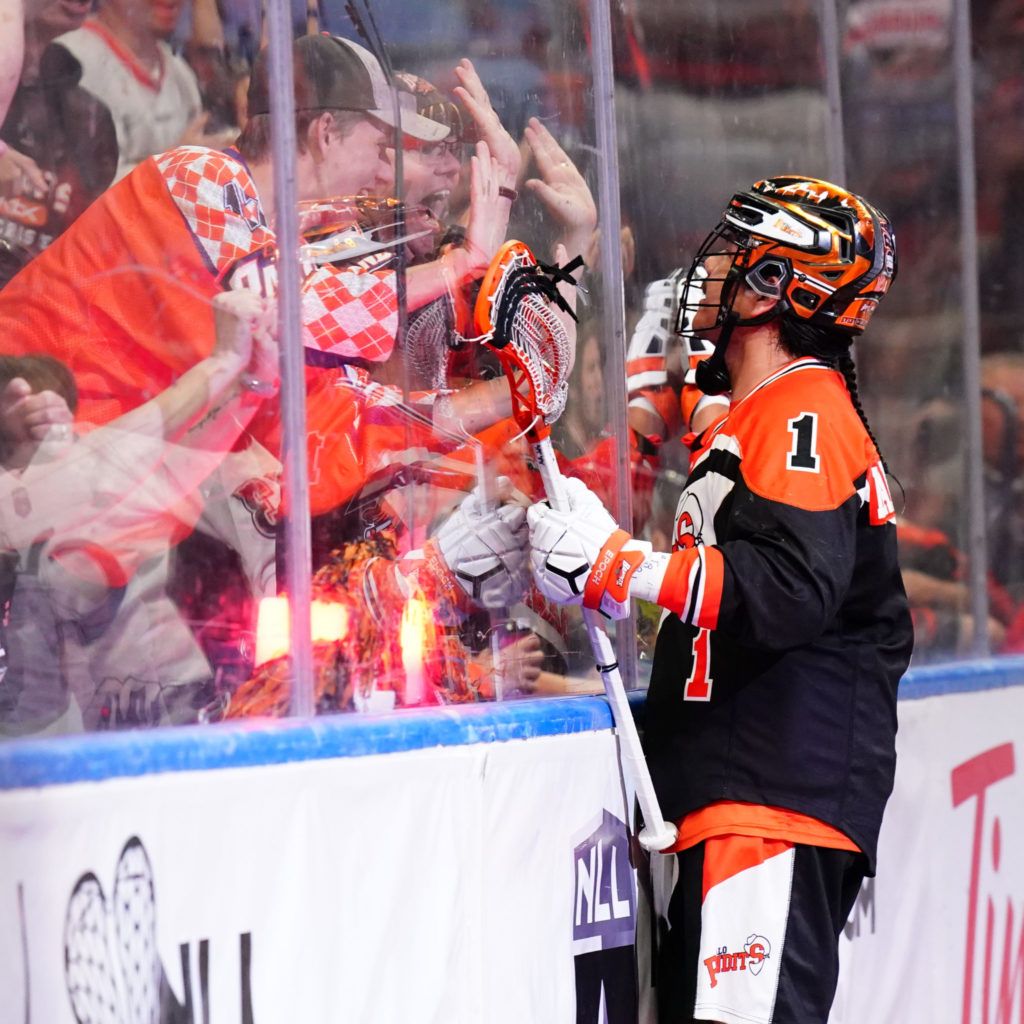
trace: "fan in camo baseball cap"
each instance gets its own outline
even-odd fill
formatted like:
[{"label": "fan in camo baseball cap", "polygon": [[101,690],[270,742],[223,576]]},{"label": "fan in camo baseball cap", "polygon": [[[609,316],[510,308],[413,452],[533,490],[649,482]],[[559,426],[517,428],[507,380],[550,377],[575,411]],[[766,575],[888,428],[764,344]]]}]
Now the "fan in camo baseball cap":
[{"label": "fan in camo baseball cap", "polygon": [[[295,103],[297,111],[336,110],[362,111],[391,127],[397,127],[392,97],[379,62],[368,50],[347,39],[323,34],[300,37],[294,44]],[[417,112],[417,102],[413,94],[399,88],[399,127],[405,136],[423,143],[435,143],[446,139],[451,131],[450,125]],[[251,117],[270,112],[268,61],[266,51],[261,51],[255,65],[248,93],[248,112]]]}]

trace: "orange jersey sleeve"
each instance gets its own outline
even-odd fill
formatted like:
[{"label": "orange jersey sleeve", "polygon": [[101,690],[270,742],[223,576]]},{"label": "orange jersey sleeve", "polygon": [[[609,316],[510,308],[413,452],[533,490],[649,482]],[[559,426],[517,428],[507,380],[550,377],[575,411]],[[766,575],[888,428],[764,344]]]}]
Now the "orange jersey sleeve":
[{"label": "orange jersey sleeve", "polygon": [[814,387],[807,387],[806,371],[779,376],[772,386],[733,407],[728,420],[728,430],[739,438],[742,447],[743,475],[749,489],[764,498],[807,511],[823,511],[836,508],[854,494],[854,483],[879,457],[853,407],[839,372],[814,370]]}]

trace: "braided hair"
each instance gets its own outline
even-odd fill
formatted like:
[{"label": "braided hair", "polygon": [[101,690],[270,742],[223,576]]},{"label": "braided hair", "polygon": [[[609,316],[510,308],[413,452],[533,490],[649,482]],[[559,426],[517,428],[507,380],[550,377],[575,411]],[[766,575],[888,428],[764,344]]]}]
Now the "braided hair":
[{"label": "braided hair", "polygon": [[815,326],[783,316],[780,322],[782,348],[793,357],[811,356],[819,359],[841,373],[853,405],[870,439],[878,452],[884,470],[888,475],[889,469],[862,405],[859,394],[856,367],[850,351],[854,337],[846,332]]}]

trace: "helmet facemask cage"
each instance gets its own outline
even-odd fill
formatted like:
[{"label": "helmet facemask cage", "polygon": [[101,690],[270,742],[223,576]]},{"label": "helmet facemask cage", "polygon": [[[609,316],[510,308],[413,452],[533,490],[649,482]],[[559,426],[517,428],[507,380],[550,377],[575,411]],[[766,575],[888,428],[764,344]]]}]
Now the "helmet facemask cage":
[{"label": "helmet facemask cage", "polygon": [[[758,246],[748,235],[723,220],[705,239],[692,262],[680,293],[680,303],[675,332],[681,335],[692,329],[695,318],[701,309],[713,309],[717,312],[714,327],[722,327],[731,322],[733,326],[753,325],[764,322],[768,318],[760,317],[747,321],[740,321],[733,312],[737,282],[742,281],[764,298],[782,298],[783,278],[790,272],[786,261],[781,259],[765,259],[749,270],[751,255]],[[707,259],[713,256],[729,256],[730,262],[727,271],[712,276],[709,271]],[[706,293],[708,284],[717,281],[722,282],[718,301],[708,300]]]},{"label": "helmet facemask cage", "polygon": [[[712,356],[698,364],[695,372],[698,387],[709,395],[720,394],[730,389],[731,385],[725,361],[725,354],[733,329],[738,326],[758,326],[778,316],[778,308],[774,306],[764,314],[743,320],[733,309],[740,283],[744,282],[763,298],[781,299],[784,280],[789,269],[781,260],[762,260],[749,271],[751,256],[757,249],[756,243],[744,232],[723,219],[705,239],[693,260],[681,291],[679,314],[675,330],[680,335],[693,330],[694,319],[702,309],[715,309],[714,328],[719,330]],[[714,256],[728,257],[727,270],[711,275],[707,260]],[[707,299],[707,284],[720,282],[719,300]]]}]

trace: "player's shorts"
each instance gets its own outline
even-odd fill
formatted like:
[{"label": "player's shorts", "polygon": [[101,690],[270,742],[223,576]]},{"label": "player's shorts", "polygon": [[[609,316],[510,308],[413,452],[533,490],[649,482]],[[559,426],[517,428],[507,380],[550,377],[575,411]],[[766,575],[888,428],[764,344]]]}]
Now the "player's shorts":
[{"label": "player's shorts", "polygon": [[856,899],[867,865],[861,853],[794,844],[779,840],[731,835],[709,839],[678,854],[680,874],[669,905],[670,930],[659,951],[657,980],[660,1024],[688,1024],[692,1021],[715,1021],[724,1024],[826,1024],[838,980],[838,938]]}]

